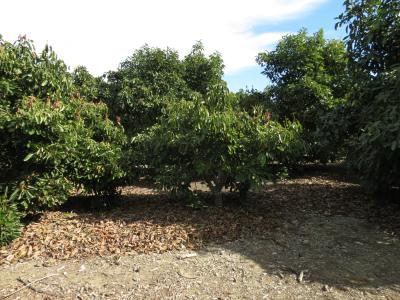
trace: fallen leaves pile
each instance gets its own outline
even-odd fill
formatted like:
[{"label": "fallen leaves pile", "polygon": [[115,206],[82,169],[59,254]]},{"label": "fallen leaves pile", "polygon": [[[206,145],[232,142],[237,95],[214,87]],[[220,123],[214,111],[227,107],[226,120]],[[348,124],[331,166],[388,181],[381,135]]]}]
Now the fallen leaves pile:
[{"label": "fallen leaves pile", "polygon": [[8,246],[0,248],[0,263],[11,263],[28,259],[51,258],[63,260],[94,256],[121,255],[155,252],[160,253],[171,250],[186,249],[198,249],[206,242],[216,242],[232,240],[252,236],[265,236],[283,228],[285,223],[300,218],[306,212],[328,215],[343,214],[367,218],[370,211],[368,198],[358,185],[333,178],[323,174],[313,177],[307,176],[268,186],[261,190],[251,194],[247,205],[241,206],[232,200],[235,196],[226,195],[225,206],[221,208],[210,206],[200,209],[193,209],[180,202],[171,202],[166,194],[155,192],[149,189],[136,187],[126,188],[121,199],[121,205],[109,211],[91,212],[87,210],[55,211],[44,213],[38,221],[32,222],[25,227],[20,237]]},{"label": "fallen leaves pile", "polygon": [[151,195],[146,197],[142,195],[131,195],[129,199],[121,198],[125,203],[120,207],[110,211],[94,213],[82,212],[69,212],[57,211],[44,213],[37,222],[33,222],[26,226],[21,235],[9,246],[0,249],[0,263],[13,262],[31,258],[43,258],[66,259],[87,257],[97,255],[103,256],[113,254],[123,255],[130,254],[156,252],[161,253],[169,250],[186,249],[196,249],[201,247],[203,242],[217,239],[232,240],[246,235],[253,234],[253,228],[258,227],[257,233],[268,229],[269,224],[263,221],[262,217],[250,215],[246,210],[239,208],[229,208],[225,209],[212,207],[196,210],[179,203],[170,202],[167,195]]}]

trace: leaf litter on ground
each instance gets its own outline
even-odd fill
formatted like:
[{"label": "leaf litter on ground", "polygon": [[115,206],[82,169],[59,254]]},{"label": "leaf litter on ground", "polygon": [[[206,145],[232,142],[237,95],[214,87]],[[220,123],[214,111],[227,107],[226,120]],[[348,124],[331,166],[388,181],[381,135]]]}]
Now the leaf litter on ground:
[{"label": "leaf litter on ground", "polygon": [[245,205],[239,205],[235,195],[225,194],[225,206],[221,208],[210,205],[201,209],[192,209],[181,202],[171,201],[167,194],[144,187],[128,187],[123,189],[120,206],[109,211],[92,212],[85,210],[65,211],[61,210],[45,212],[38,221],[32,222],[25,227],[20,237],[9,245],[0,248],[0,264],[39,258],[64,260],[84,258],[93,256],[128,255],[139,253],[161,253],[172,250],[194,250],[203,247],[204,243],[215,242],[223,242],[256,236],[267,237],[279,230],[283,231],[289,226],[296,226],[304,212],[328,215],[345,215],[368,219],[396,233],[400,227],[400,219],[392,208],[371,209],[371,200],[358,185],[324,173],[317,173],[296,178],[267,186],[263,189],[251,193]]}]

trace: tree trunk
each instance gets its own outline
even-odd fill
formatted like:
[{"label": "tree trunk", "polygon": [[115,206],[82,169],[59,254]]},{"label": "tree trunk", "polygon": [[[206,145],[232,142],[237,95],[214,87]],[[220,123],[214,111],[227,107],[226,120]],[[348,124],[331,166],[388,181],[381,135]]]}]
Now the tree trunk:
[{"label": "tree trunk", "polygon": [[223,205],[222,193],[220,190],[219,192],[215,192],[214,195],[214,200],[215,206],[220,207],[224,206]]},{"label": "tree trunk", "polygon": [[243,204],[245,204],[247,201],[248,192],[250,188],[251,185],[249,181],[244,181],[246,182],[240,183],[239,188],[239,194],[240,202]]},{"label": "tree trunk", "polygon": [[225,185],[226,179],[226,175],[221,171],[219,171],[218,174],[213,180],[207,181],[207,183],[212,193],[214,198],[214,202],[215,206],[219,207],[223,206],[222,189]]}]

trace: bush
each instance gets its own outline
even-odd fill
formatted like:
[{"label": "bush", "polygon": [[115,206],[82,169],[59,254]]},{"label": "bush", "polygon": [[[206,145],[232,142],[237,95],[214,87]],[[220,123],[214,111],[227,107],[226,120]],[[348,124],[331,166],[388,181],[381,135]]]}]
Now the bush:
[{"label": "bush", "polygon": [[217,86],[207,94],[206,99],[199,97],[189,101],[182,101],[170,104],[160,122],[142,134],[134,138],[134,145],[138,152],[135,156],[142,159],[140,163],[155,169],[157,181],[162,188],[172,191],[187,191],[191,182],[197,180],[205,181],[215,197],[217,204],[221,204],[221,191],[223,187],[240,191],[243,195],[252,186],[260,184],[265,178],[271,179],[276,175],[268,164],[275,162],[286,162],[290,160],[294,160],[303,154],[304,146],[299,137],[301,126],[297,123],[291,123],[285,128],[278,123],[264,119],[264,114],[260,112],[252,116],[245,112],[237,109],[238,103],[237,98],[232,94],[226,92],[224,88]]},{"label": "bush", "polygon": [[19,210],[25,214],[36,214],[45,210],[64,203],[73,191],[74,187],[73,183],[59,173],[55,172],[49,173],[34,173],[19,181],[8,183],[13,189],[13,201]]},{"label": "bush", "polygon": [[18,210],[16,204],[7,196],[7,189],[4,194],[0,195],[0,246],[6,245],[14,239],[19,236],[22,226],[20,221],[21,215]]},{"label": "bush", "polygon": [[111,194],[125,174],[121,166],[122,151],[125,141],[125,137],[122,129],[115,126],[107,117],[107,107],[102,103],[95,104],[79,99],[73,99],[68,103],[50,103],[32,97],[24,99],[16,114],[6,111],[1,112],[0,130],[8,137],[7,149],[14,149],[15,157],[11,160],[12,178],[9,174],[8,180],[21,182],[16,186],[20,191],[18,199],[22,201],[24,209],[36,211],[44,207],[50,207],[65,200],[71,192],[73,187],[83,188],[88,192],[98,194]]},{"label": "bush", "polygon": [[94,103],[90,101],[88,91],[84,100],[73,95],[76,90],[72,83],[72,79],[65,66],[47,46],[43,54],[37,55],[30,41],[23,39],[15,44],[4,42],[0,52],[0,74],[2,74],[0,88],[0,136],[1,180],[3,184],[15,187],[15,200],[23,212],[34,213],[64,202],[75,189],[84,189],[87,193],[102,194],[113,194],[125,175],[121,162],[123,149],[126,139],[123,129],[108,118],[108,108],[103,102]]}]

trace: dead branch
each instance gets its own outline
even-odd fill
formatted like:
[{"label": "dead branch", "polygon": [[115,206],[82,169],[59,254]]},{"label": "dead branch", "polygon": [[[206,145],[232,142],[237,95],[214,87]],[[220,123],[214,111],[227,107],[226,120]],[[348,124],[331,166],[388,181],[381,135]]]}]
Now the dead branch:
[{"label": "dead branch", "polygon": [[[30,286],[45,279],[55,276],[59,275],[61,275],[57,273],[55,274],[50,274],[44,277],[38,279],[27,284],[23,283],[26,284],[21,288],[9,294],[2,297],[1,299],[5,299],[25,289],[25,288],[32,287]],[[23,282],[22,279],[19,278],[18,280],[22,282]],[[33,288],[34,291],[38,292],[37,290]]]}]

